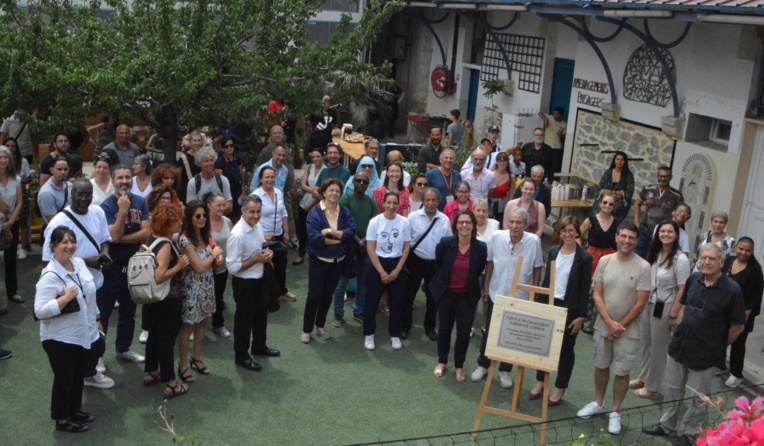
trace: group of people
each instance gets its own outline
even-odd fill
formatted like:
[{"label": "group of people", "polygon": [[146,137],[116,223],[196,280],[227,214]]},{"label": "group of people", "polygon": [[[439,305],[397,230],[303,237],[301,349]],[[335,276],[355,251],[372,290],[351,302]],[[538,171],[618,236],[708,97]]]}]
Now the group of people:
[{"label": "group of people", "polygon": [[[734,239],[725,232],[727,214],[712,213],[711,228],[693,254],[683,227],[692,212],[679,191],[670,187],[671,169],[660,167],[657,184],[639,192],[633,221],[628,219],[635,185],[626,154],[618,151],[602,178],[592,215],[582,221],[567,215],[555,225],[562,241],[543,256],[541,244],[552,198],[544,179],[554,174],[554,159],[545,153],[542,127],[533,142],[503,149],[497,140],[498,130],[494,125],[460,171],[455,169],[455,151],[441,145],[441,128],[430,129],[430,143],[419,152],[420,173],[404,172],[402,153],[390,151],[382,169],[377,139],[366,140],[365,154],[348,168],[342,164],[343,148],[335,143],[309,149],[303,176],[297,181],[281,125],[273,125],[248,189],[235,138],[223,138],[219,153],[209,147],[203,134],[192,132],[177,166],[153,163],[119,138],[96,154],[93,178],[71,180],[65,135],[56,135],[54,152],[44,161],[47,173],[37,201],[45,223],[43,260],[48,262],[37,285],[34,310],[54,375],[51,414],[58,430],[83,433],[94,416],[82,411],[82,387],[114,387],[103,360],[111,311],[118,310],[115,345],[117,359],[144,364],[146,386],[162,383],[165,397],[183,396],[197,376],[212,373],[201,354],[207,318],[211,318],[215,334],[229,338],[223,315],[225,290],[231,274],[234,303],[233,344],[235,364],[253,372],[263,369],[252,356],[281,356],[267,342],[268,312],[298,298],[287,287],[288,248],[298,245],[294,267],[308,259],[308,288],[299,341],[331,340],[327,319],[335,329],[345,326],[345,295],[355,286],[351,315],[362,325],[364,349],[376,350],[378,312],[388,315],[388,339],[393,350],[401,349],[414,330],[414,304],[421,288],[426,303],[421,332],[438,346],[434,377],[446,375],[452,346],[454,380],[466,382],[464,363],[480,301],[484,302],[480,322],[487,334],[496,297],[508,295],[517,268],[520,284],[550,286],[553,261],[555,290],[537,300],[568,309],[557,376],[548,405],[560,405],[573,373],[577,334],[593,324],[596,399],[577,413],[584,418],[606,412],[604,400],[611,369],[615,374],[608,432],[621,433],[619,411],[629,387],[641,398],[655,398],[665,376],[667,403],[660,423],[644,432],[688,439],[705,418],[698,405],[678,423],[676,401],[683,397],[685,384],[708,394],[714,366],[724,367],[727,343],[731,343],[729,387],[741,384],[746,338],[759,311],[764,283],[751,238]],[[157,256],[156,283],[171,282],[170,293],[162,302],[142,305],[140,341],[146,344],[145,357],[132,349],[137,308],[127,289],[126,263],[144,244]],[[18,238],[23,160],[12,147],[0,146],[0,212],[7,216],[2,229]],[[5,248],[6,288],[12,300],[23,302],[16,283],[16,245]],[[490,365],[484,335],[471,381],[483,381]],[[512,388],[511,364],[499,364],[499,381],[503,388]],[[535,401],[544,391],[541,371],[528,397]],[[642,355],[639,378],[629,380],[638,351]],[[528,300],[528,292],[517,291],[515,298]]]}]

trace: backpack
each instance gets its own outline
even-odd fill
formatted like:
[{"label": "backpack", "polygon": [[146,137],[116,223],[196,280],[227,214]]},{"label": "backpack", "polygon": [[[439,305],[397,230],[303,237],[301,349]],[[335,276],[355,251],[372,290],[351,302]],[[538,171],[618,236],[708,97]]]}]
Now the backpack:
[{"label": "backpack", "polygon": [[[196,174],[194,177],[196,194],[198,195],[201,188],[201,180],[202,182],[201,174]],[[223,193],[223,188],[221,176],[218,172],[215,172],[214,175],[221,194]]]},{"label": "backpack", "polygon": [[149,304],[161,302],[169,295],[172,280],[168,280],[159,284],[156,283],[155,276],[155,272],[158,265],[156,255],[153,250],[162,242],[169,242],[174,253],[179,256],[178,252],[171,240],[165,237],[158,237],[150,246],[142,245],[142,250],[132,256],[129,260],[127,268],[127,277],[128,287],[132,301],[137,304]]}]

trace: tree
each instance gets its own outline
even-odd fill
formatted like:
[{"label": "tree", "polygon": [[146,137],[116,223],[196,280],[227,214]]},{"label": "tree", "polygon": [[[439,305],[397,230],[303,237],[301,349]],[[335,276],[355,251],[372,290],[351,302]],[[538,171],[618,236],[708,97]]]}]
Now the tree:
[{"label": "tree", "polygon": [[[308,42],[304,24],[322,8],[323,0],[104,0],[104,10],[100,1],[92,0],[88,6],[75,5],[73,0],[30,0],[23,8],[14,0],[0,0],[0,59],[0,76],[3,92],[0,112],[9,113],[19,108],[40,110],[40,116],[51,128],[60,129],[94,113],[118,110],[144,120],[163,136],[165,157],[174,160],[177,137],[181,124],[252,122],[259,107],[268,102],[268,95],[288,99],[293,112],[301,114],[316,110],[326,82],[354,77],[382,87],[384,79],[374,66],[360,62],[358,56],[392,15],[403,7],[399,1],[368,0],[361,22],[351,31],[345,17],[339,35],[323,46]],[[350,95],[357,86],[339,83],[335,96]]]}]

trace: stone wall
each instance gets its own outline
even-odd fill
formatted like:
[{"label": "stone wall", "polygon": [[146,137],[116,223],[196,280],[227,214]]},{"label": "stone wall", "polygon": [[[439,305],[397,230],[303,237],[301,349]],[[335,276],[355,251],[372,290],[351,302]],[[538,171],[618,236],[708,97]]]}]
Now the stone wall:
[{"label": "stone wall", "polygon": [[[657,183],[657,168],[662,165],[670,166],[675,148],[675,141],[660,130],[635,123],[622,121],[615,123],[605,120],[600,114],[579,108],[577,112],[572,157],[571,171],[576,172],[598,183],[604,171],[609,167],[613,157],[613,153],[601,153],[605,151],[623,151],[629,155],[629,167],[635,178],[635,196],[644,186]],[[634,158],[641,158],[641,160],[631,160]]]}]

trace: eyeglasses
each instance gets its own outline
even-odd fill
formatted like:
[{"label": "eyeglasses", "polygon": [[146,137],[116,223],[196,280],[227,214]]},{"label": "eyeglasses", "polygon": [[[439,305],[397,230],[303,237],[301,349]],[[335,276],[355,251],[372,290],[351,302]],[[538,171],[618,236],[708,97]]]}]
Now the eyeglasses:
[{"label": "eyeglasses", "polygon": [[683,216],[683,217],[688,219],[692,216],[688,213],[679,211],[676,211],[677,216]]},{"label": "eyeglasses", "polygon": [[614,206],[615,203],[613,202],[606,201],[602,201],[601,204],[605,206]]},{"label": "eyeglasses", "polygon": [[172,201],[172,197],[160,197],[159,201],[161,202],[168,201]]},{"label": "eyeglasses", "polygon": [[355,179],[354,182],[360,184],[369,184],[369,180],[359,179]]},{"label": "eyeglasses", "polygon": [[457,226],[462,226],[471,225],[472,223],[472,221],[457,221]]},{"label": "eyeglasses", "polygon": [[222,147],[227,148],[233,148],[235,147],[234,144],[226,144]]},{"label": "eyeglasses", "polygon": [[208,218],[208,214],[204,213],[205,214],[197,214],[193,217],[197,220],[206,219]]},{"label": "eyeglasses", "polygon": [[575,234],[576,232],[577,231],[573,228],[566,228],[559,230],[560,235],[561,234]]},{"label": "eyeglasses", "polygon": [[428,183],[423,183],[417,182],[416,185],[422,187],[427,187],[428,185]]}]

